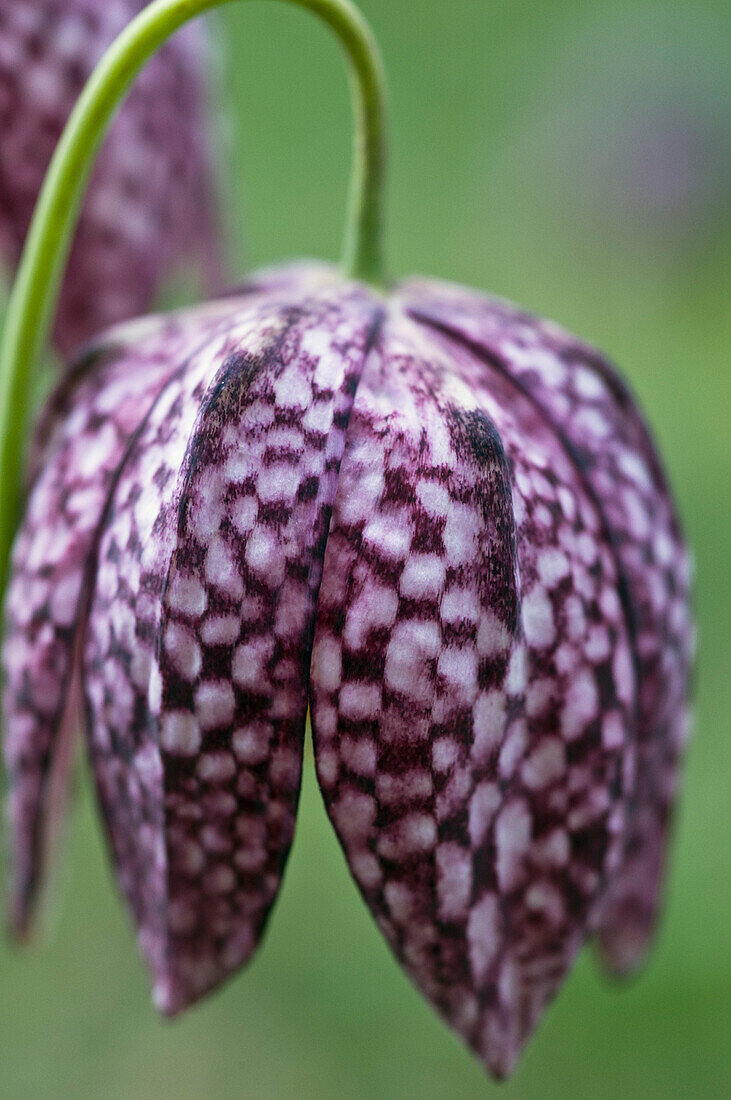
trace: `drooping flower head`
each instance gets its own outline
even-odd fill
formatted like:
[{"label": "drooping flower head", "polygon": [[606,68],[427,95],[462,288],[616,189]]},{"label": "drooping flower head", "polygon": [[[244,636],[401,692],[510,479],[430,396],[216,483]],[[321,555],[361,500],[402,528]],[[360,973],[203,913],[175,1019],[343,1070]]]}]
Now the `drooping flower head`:
[{"label": "drooping flower head", "polygon": [[275,898],[293,835],[308,705],[321,790],[351,870],[386,939],[416,984],[497,1075],[506,1074],[585,940],[598,934],[610,968],[623,971],[638,962],[654,925],[670,809],[685,730],[690,638],[687,557],[657,458],[633,401],[605,359],[573,337],[503,302],[430,281],[405,282],[385,298],[324,268],[264,275],[233,297],[188,312],[115,329],[97,345],[55,396],[38,433],[35,482],[16,549],[4,652],[6,749],[12,782],[16,918],[24,923],[41,868],[43,826],[77,704],[86,712],[89,749],[119,882],[134,915],[161,1011],[175,1014],[250,958]]},{"label": "drooping flower head", "polygon": [[[160,1011],[174,1015],[219,985],[254,953],[280,886],[295,827],[308,711],[320,789],[354,879],[393,952],[421,991],[497,1077],[507,1075],[584,943],[597,937],[609,970],[624,974],[642,959],[656,921],[669,823],[687,727],[688,676],[692,658],[688,556],[654,447],[631,395],[605,358],[564,331],[505,302],[431,280],[384,285],[380,243],[384,156],[382,76],[371,33],[348,0],[295,0],[329,22],[350,55],[359,125],[346,271],[306,264],[263,273],[229,296],[191,310],[129,323],[99,337],[53,395],[35,433],[27,508],[15,545],[6,602],[4,719],[12,851],[11,916],[21,934],[32,918],[63,798],[75,726],[81,716],[118,882],[135,921]],[[0,361],[0,424],[9,422],[9,394],[21,396],[53,264],[36,294],[19,282]],[[214,5],[216,0],[160,1],[153,16],[163,26]],[[42,210],[32,260],[41,263],[54,221]],[[13,447],[0,448],[0,499],[12,464]],[[126,40],[132,64],[141,45],[133,32]]]},{"label": "drooping flower head", "polygon": [[[100,329],[149,309],[163,280],[180,261],[195,262],[207,277],[214,278],[219,264],[203,67],[206,43],[201,27],[188,27],[163,49],[143,72],[113,128],[98,161],[85,204],[63,288],[55,332],[56,345],[65,356]],[[144,0],[3,0],[0,16],[0,262],[15,269],[50,158],[78,96],[100,57],[129,20],[146,6]]]}]

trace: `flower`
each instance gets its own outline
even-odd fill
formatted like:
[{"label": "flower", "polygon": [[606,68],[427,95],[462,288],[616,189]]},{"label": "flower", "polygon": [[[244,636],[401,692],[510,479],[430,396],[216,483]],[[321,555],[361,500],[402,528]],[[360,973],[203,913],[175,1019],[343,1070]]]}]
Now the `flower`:
[{"label": "flower", "polygon": [[4,649],[6,740],[14,853],[12,899],[16,928],[28,926],[58,808],[76,715],[85,712],[89,752],[119,884],[136,922],[160,1011],[173,1015],[213,988],[252,956],[276,896],[293,836],[309,707],[319,784],[352,874],[392,950],[421,991],[497,1077],[506,1075],[586,940],[597,936],[609,970],[625,972],[640,962],[655,924],[670,814],[687,727],[687,688],[692,647],[688,556],[653,444],[625,386],[601,355],[567,333],[508,304],[455,286],[416,279],[380,293],[314,264],[266,272],[233,295],[192,310],[120,326],[101,338],[53,396],[36,434],[32,490],[14,554]]},{"label": "flower", "polygon": [[[219,266],[214,197],[201,56],[206,44],[200,28],[189,27],[176,37],[146,68],[112,128],[93,177],[71,257],[55,331],[56,345],[65,356],[101,328],[148,310],[165,276],[181,261],[195,255],[213,281]],[[15,269],[50,158],[77,98],[102,53],[134,15],[144,8],[147,0],[4,0],[0,14],[0,258]]]}]

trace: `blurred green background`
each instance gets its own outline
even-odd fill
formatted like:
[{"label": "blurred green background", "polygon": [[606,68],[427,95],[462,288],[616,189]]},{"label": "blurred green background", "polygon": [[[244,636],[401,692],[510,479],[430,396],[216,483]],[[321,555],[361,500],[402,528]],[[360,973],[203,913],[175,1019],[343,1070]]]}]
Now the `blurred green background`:
[{"label": "blurred green background", "polygon": [[[622,365],[647,411],[665,456],[697,561],[701,653],[697,732],[689,757],[661,935],[647,971],[626,988],[609,985],[585,952],[508,1085],[495,1086],[411,987],[392,959],[356,893],[322,807],[308,759],[297,838],[265,945],[246,972],[179,1022],[163,1024],[154,1015],[128,923],[114,891],[85,775],[51,930],[42,945],[26,951],[0,947],[0,1096],[11,1098],[299,1098],[642,1097],[726,1097],[731,1095],[731,740],[727,734],[731,702],[731,518],[729,243],[730,153],[728,62],[731,33],[727,0],[679,3],[482,0],[362,0],[386,55],[392,102],[391,264],[394,274],[434,274],[510,297],[597,343]],[[239,269],[298,255],[337,257],[347,182],[351,123],[343,66],[336,46],[309,15],[277,5],[241,4],[219,15],[220,81],[230,99],[224,158],[230,171],[231,233]]]}]

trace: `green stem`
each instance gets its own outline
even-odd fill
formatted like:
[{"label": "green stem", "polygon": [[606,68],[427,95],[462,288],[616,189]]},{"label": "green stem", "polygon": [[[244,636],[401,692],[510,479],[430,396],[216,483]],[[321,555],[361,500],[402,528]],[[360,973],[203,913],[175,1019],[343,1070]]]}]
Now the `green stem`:
[{"label": "green stem", "polygon": [[[174,32],[190,19],[234,0],[153,0],[116,39],[93,73],[79,99],[57,147],[40,194],[9,303],[0,349],[0,596],[5,588],[11,543],[16,528],[21,499],[21,472],[34,368],[46,342],[71,241],[94,158],[114,114],[140,69]],[[351,0],[283,0],[314,12],[329,26],[344,47],[348,59],[355,114],[355,144],[349,212],[346,229],[343,265],[349,277],[381,285],[384,281],[382,239],[385,163],[385,90],[379,50],[368,25]]]}]

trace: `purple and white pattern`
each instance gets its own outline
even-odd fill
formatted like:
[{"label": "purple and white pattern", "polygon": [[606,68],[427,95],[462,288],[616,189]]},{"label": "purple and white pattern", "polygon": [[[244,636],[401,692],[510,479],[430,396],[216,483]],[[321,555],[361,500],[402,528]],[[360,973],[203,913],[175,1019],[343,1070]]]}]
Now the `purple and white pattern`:
[{"label": "purple and white pattern", "polygon": [[[104,327],[148,310],[163,279],[180,261],[202,264],[205,277],[212,282],[219,278],[219,259],[203,64],[208,45],[200,25],[182,30],[143,70],[110,130],[93,174],[66,274],[55,331],[56,345],[65,356]],[[146,0],[4,0],[0,11],[0,259],[15,269],[50,159],[69,115],[96,63],[124,26],[146,6]]]},{"label": "purple and white pattern", "polygon": [[632,653],[637,672],[637,788],[622,868],[606,900],[598,927],[603,958],[611,972],[628,973],[641,963],[653,932],[662,884],[665,849],[678,778],[678,763],[689,734],[688,680],[694,654],[694,634],[690,609],[691,564],[656,451],[626,385],[602,356],[553,324],[536,320],[517,311],[454,288],[428,288],[416,282],[404,292],[416,316],[462,342],[489,365],[511,378],[536,404],[568,450],[601,511],[606,538],[617,561],[620,585],[618,590],[632,640]]},{"label": "purple and white pattern", "polygon": [[610,969],[624,973],[640,960],[655,920],[668,824],[685,736],[692,647],[688,558],[654,449],[626,388],[597,353],[554,327],[499,301],[433,282],[406,283],[384,298],[321,267],[294,267],[265,274],[234,296],[192,311],[121,327],[99,342],[53,398],[37,432],[28,510],[16,545],[4,649],[6,738],[14,851],[13,914],[21,932],[30,921],[62,790],[76,696],[83,698],[90,755],[119,883],[135,920],[161,1012],[177,1013],[242,966],[255,950],[280,884],[295,825],[308,706],[320,787],[353,876],[385,937],[410,977],[496,1077],[506,1077],[584,943],[596,935]]}]

